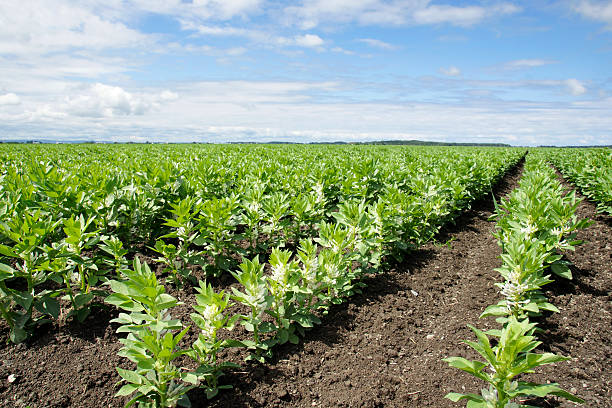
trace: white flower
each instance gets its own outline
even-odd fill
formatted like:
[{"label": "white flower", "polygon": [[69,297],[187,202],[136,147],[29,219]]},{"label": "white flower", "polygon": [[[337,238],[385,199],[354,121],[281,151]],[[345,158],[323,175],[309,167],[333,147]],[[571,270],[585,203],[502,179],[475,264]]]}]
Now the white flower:
[{"label": "white flower", "polygon": [[248,210],[252,212],[257,212],[260,210],[260,206],[259,202],[250,202],[247,206]]},{"label": "white flower", "polygon": [[323,186],[321,183],[317,183],[313,188],[314,192],[318,195],[316,199],[317,203],[323,202],[325,197],[323,191]]},{"label": "white flower", "polygon": [[208,304],[204,309],[202,313],[202,315],[206,320],[211,321],[216,320],[216,318],[219,313],[219,309],[217,305],[213,304]]},{"label": "white flower", "polygon": [[526,233],[527,235],[531,235],[538,231],[538,230],[537,226],[533,225],[529,222],[526,227],[520,229],[522,230],[519,230],[523,233]]},{"label": "white flower", "polygon": [[286,265],[282,264],[272,265],[272,274],[271,279],[279,283],[284,283],[286,279]]}]

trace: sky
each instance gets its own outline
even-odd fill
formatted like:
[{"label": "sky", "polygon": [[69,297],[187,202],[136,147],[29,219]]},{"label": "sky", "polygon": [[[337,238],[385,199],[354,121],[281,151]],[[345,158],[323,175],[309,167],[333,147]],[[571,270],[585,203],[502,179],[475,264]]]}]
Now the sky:
[{"label": "sky", "polygon": [[296,142],[400,140],[500,143],[529,146],[546,145],[612,145],[612,1],[584,0],[479,1],[421,0],[29,0],[1,0],[0,5],[0,141],[19,140],[133,142]]}]

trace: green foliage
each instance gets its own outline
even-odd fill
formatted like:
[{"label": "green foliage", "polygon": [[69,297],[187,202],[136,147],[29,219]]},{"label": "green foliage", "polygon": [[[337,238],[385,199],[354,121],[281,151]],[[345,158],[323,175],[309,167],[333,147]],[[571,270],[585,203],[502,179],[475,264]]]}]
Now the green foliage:
[{"label": "green foliage", "polygon": [[235,228],[238,222],[238,197],[234,195],[218,199],[214,198],[203,203],[200,209],[199,218],[199,237],[193,241],[195,244],[203,246],[208,254],[213,257],[213,263],[210,265],[202,265],[209,269],[208,273],[213,276],[218,276],[224,271],[228,271],[233,267],[233,263],[232,259],[225,256],[228,251],[237,251],[237,247],[235,244]]},{"label": "green foliage", "polygon": [[578,149],[574,150],[562,149],[548,149],[538,152],[543,159],[547,160],[557,167],[566,178],[577,186],[583,194],[596,203],[598,211],[603,213],[612,214],[612,153],[610,149]]},{"label": "green foliage", "polygon": [[232,287],[233,294],[232,298],[246,306],[250,309],[250,314],[246,315],[240,315],[241,324],[245,327],[245,329],[252,333],[253,339],[242,343],[254,352],[247,359],[261,362],[265,362],[265,356],[269,356],[271,353],[270,347],[277,342],[273,339],[263,340],[260,334],[272,331],[274,327],[271,323],[263,320],[264,313],[268,310],[272,302],[272,297],[268,295],[268,290],[263,272],[264,272],[264,265],[260,263],[257,256],[252,261],[246,260],[240,264],[240,272],[232,272],[232,274],[244,288],[244,292]]},{"label": "green foliage", "polygon": [[553,171],[546,163],[535,158],[529,158],[526,163],[524,173],[518,187],[502,200],[494,217],[497,221],[495,234],[502,248],[502,266],[496,270],[503,276],[506,282],[496,284],[505,298],[497,304],[487,308],[482,316],[501,316],[500,321],[504,322],[505,316],[512,315],[519,319],[540,315],[542,311],[558,312],[558,309],[548,302],[540,289],[553,280],[545,273],[548,269],[558,276],[568,279],[572,278],[568,263],[562,259],[561,251],[572,250],[580,241],[576,240],[576,231],[589,225],[588,220],[577,220],[576,209],[579,203],[574,193],[565,194]]},{"label": "green foliage", "polygon": [[[59,304],[56,298],[58,293],[51,290],[38,290],[38,287],[50,279],[51,275],[45,268],[45,256],[39,248],[54,231],[59,223],[40,211],[36,211],[32,214],[25,214],[8,219],[0,223],[0,231],[8,245],[0,244],[0,254],[6,258],[14,260],[14,267],[4,264],[0,264],[0,312],[10,328],[10,340],[15,343],[22,342],[31,334],[35,327],[48,321],[47,317],[57,318],[59,313]],[[32,315],[35,308],[43,314],[36,316]]]},{"label": "green foliage", "polygon": [[173,361],[189,351],[180,348],[179,343],[190,327],[184,328],[179,320],[172,319],[170,312],[179,302],[165,291],[164,285],[159,284],[154,274],[146,264],[142,265],[136,257],[133,265],[134,269],[125,271],[126,281],[109,281],[113,293],[104,300],[108,303],[129,313],[120,313],[119,317],[110,322],[121,324],[117,333],[127,333],[127,337],[120,340],[123,345],[118,354],[136,364],[136,370],[116,369],[125,383],[118,392],[117,396],[126,396],[137,393],[126,406],[136,403],[144,407],[173,407],[178,404],[188,406],[186,392],[198,383],[198,376],[175,366]]},{"label": "green foliage", "polygon": [[196,312],[191,314],[191,318],[200,330],[198,337],[188,354],[193,359],[199,364],[195,374],[206,384],[205,389],[206,394],[209,399],[217,395],[219,389],[231,389],[232,385],[219,385],[219,380],[225,369],[240,367],[235,364],[227,362],[218,362],[217,357],[218,352],[226,347],[243,346],[240,342],[229,340],[218,340],[217,333],[223,329],[231,330],[239,316],[229,317],[226,310],[231,304],[228,294],[223,291],[216,293],[210,285],[200,281],[196,298],[197,304],[193,306]]},{"label": "green foliage", "polygon": [[113,237],[101,239],[103,243],[99,245],[99,249],[104,252],[112,258],[103,258],[103,263],[114,271],[117,278],[121,279],[123,275],[123,272],[129,268],[129,263],[126,257],[128,250],[123,248],[123,243],[115,236],[111,236]]},{"label": "green foliage", "polygon": [[470,326],[478,341],[465,341],[465,343],[481,355],[486,361],[470,360],[460,357],[451,357],[442,359],[451,366],[467,372],[489,384],[489,389],[483,389],[481,395],[469,394],[449,393],[445,397],[455,402],[467,399],[469,408],[508,408],[522,406],[512,401],[520,397],[529,396],[543,397],[549,395],[553,395],[565,398],[573,402],[582,403],[583,401],[560,388],[557,383],[543,384],[537,384],[513,380],[519,375],[533,372],[536,367],[565,360],[569,358],[549,353],[536,354],[532,351],[541,343],[532,335],[535,325],[527,320],[519,321],[512,315],[501,331],[497,344],[492,346],[486,334],[479,330]]},{"label": "green foliage", "polygon": [[[407,251],[431,239],[441,226],[467,207],[524,154],[520,149],[435,148],[342,146],[96,146],[0,146],[0,153],[7,159],[0,162],[0,226],[0,257],[0,309],[5,320],[11,322],[13,340],[24,340],[36,325],[50,318],[73,316],[83,321],[102,292],[98,286],[110,278],[113,293],[106,302],[124,310],[116,321],[127,334],[121,353],[136,364],[136,370],[119,370],[125,382],[120,395],[134,395],[132,403],[157,406],[185,402],[184,391],[200,383],[210,398],[227,385],[220,385],[219,378],[231,365],[217,360],[217,355],[224,347],[248,347],[254,360],[263,361],[276,343],[297,342],[334,305],[361,291],[363,274],[381,272],[385,263],[403,259]],[[201,282],[192,319],[200,331],[191,348],[182,349],[180,343],[186,329],[169,315],[177,300],[167,295],[147,266],[127,262],[146,247],[159,253],[156,263],[163,265],[168,281],[178,286],[195,284],[194,265],[200,265],[208,276],[217,277],[231,271],[242,286],[233,288],[232,295],[214,292],[211,287]],[[238,320],[253,336],[248,341],[218,340],[217,332],[232,328]],[[185,354],[197,362],[198,369],[190,374],[174,366],[175,357]],[[247,305],[249,313],[230,317],[228,309],[233,301]],[[58,297],[70,300],[70,312],[60,309]],[[32,218],[25,227],[20,224],[21,214]],[[237,272],[237,260],[245,259]]]}]

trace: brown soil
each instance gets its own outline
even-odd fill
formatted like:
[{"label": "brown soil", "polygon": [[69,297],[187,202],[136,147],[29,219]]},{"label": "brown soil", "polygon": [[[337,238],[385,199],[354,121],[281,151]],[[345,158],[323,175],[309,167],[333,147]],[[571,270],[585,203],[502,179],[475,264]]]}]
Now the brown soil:
[{"label": "brown soil", "polygon": [[[235,385],[233,390],[224,391],[210,403],[199,391],[189,393],[194,407],[424,407],[460,407],[442,397],[449,391],[479,392],[484,384],[465,373],[450,367],[440,359],[450,356],[476,357],[461,340],[474,338],[467,324],[483,328],[496,327],[495,321],[477,318],[485,307],[500,298],[494,284],[500,277],[493,269],[500,265],[500,249],[492,235],[494,223],[487,220],[494,210],[491,196],[478,202],[438,235],[436,241],[412,253],[408,261],[383,274],[369,277],[363,294],[354,296],[349,302],[332,308],[321,324],[310,331],[299,345],[286,345],[275,348],[273,360],[264,365],[242,363],[243,368],[226,375],[221,381]],[[610,217],[596,214],[594,205],[585,201],[580,205],[579,216],[591,218],[595,222],[578,236],[587,242],[566,257],[574,263],[574,281],[549,284],[547,295],[562,312],[541,319],[543,345],[539,349],[571,356],[573,360],[541,368],[528,378],[540,382],[553,381],[584,398],[588,407],[608,407],[612,405],[612,326],[610,294],[612,290],[612,223]],[[117,407],[126,401],[114,397],[119,379],[115,366],[130,367],[130,363],[116,355],[120,345],[113,325],[107,323],[117,312],[100,310],[83,325],[71,324],[50,327],[25,345],[0,345],[0,407]],[[520,167],[508,174],[495,189],[499,198],[513,189],[520,175]],[[550,398],[529,401],[533,405],[547,407],[570,407],[568,402]],[[193,293],[175,292],[186,304],[176,311],[186,322]],[[232,349],[223,357],[240,363],[245,353]],[[0,329],[0,341],[5,341],[9,332],[3,325]]]}]

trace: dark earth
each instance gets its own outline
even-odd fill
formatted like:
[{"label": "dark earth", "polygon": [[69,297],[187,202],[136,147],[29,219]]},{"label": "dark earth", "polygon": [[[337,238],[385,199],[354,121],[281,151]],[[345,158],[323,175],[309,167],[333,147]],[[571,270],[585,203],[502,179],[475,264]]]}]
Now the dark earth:
[{"label": "dark earth", "polygon": [[[223,390],[215,399],[208,401],[203,393],[193,390],[189,395],[194,407],[462,407],[443,398],[447,392],[479,392],[485,384],[465,373],[449,367],[442,359],[449,356],[478,357],[461,340],[476,340],[467,324],[483,329],[499,326],[491,319],[479,319],[481,311],[501,298],[494,284],[501,276],[493,270],[500,265],[500,248],[493,236],[494,222],[488,220],[494,209],[493,199],[489,196],[477,202],[437,236],[436,240],[409,254],[407,261],[382,274],[366,277],[363,294],[353,296],[349,302],[333,307],[320,325],[308,332],[299,345],[289,344],[274,348],[274,358],[264,365],[244,363],[245,351],[227,350],[221,359],[241,363],[242,368],[224,375],[221,382],[234,385],[234,390]],[[570,361],[542,367],[525,379],[542,383],[555,382],[585,400],[585,407],[612,407],[612,302],[612,218],[595,212],[595,205],[585,200],[580,205],[577,216],[593,220],[593,224],[577,236],[586,242],[565,257],[573,263],[574,280],[548,284],[546,295],[562,312],[540,318],[540,352],[549,351],[571,357]],[[99,309],[83,324],[67,322],[40,329],[28,343],[17,345],[7,343],[8,328],[0,323],[0,407],[121,407],[128,400],[114,397],[120,379],[114,367],[132,368],[130,362],[116,355],[120,347],[115,325],[108,322],[118,314],[112,310]],[[195,304],[192,290],[171,293],[186,302],[172,313],[189,325],[190,304]],[[518,165],[494,189],[498,199],[516,187],[522,168]],[[571,407],[575,404],[551,397],[526,401],[531,405],[543,407]],[[186,341],[192,342],[197,334],[192,330]],[[231,336],[243,336],[238,327]],[[219,287],[228,286],[230,282],[217,282]]]}]

